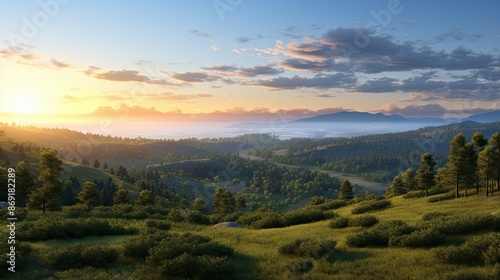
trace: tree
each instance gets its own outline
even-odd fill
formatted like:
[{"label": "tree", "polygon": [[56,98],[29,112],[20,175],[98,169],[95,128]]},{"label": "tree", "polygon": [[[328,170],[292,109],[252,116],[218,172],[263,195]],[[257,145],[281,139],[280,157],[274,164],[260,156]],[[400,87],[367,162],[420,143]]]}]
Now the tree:
[{"label": "tree", "polygon": [[385,194],[387,197],[396,196],[402,195],[407,193],[408,191],[407,187],[406,186],[403,181],[403,177],[402,174],[397,174],[399,175],[395,176],[391,185],[386,191],[386,194]]},{"label": "tree", "polygon": [[141,206],[150,205],[154,204],[155,200],[155,196],[154,195],[151,191],[147,190],[142,190],[139,194],[137,201],[136,199],[136,204]]},{"label": "tree", "polygon": [[402,180],[404,185],[408,192],[409,191],[417,189],[418,183],[416,176],[415,170],[411,168],[408,168],[402,175]]},{"label": "tree", "polygon": [[193,210],[202,211],[205,209],[205,203],[203,199],[198,197],[198,198],[195,199],[192,206]]},{"label": "tree", "polygon": [[79,192],[77,197],[79,201],[83,202],[84,203],[88,206],[89,212],[91,208],[91,206],[96,206],[101,204],[102,197],[101,193],[97,187],[93,182],[88,181],[84,183],[84,184],[81,191]]},{"label": "tree", "polygon": [[237,195],[235,202],[235,206],[241,209],[245,207],[246,207],[246,201],[244,197],[240,195],[238,197]]},{"label": "tree", "polygon": [[96,159],[95,158],[93,165],[94,168],[99,168],[100,166],[100,164],[98,160]]},{"label": "tree", "polygon": [[[498,158],[500,158],[500,132],[495,132],[490,139],[490,143],[496,148],[495,150],[497,155],[495,156]],[[498,159],[495,163],[496,172],[497,190],[500,191],[500,162]],[[492,190],[493,192],[493,187]]]},{"label": "tree", "polygon": [[129,204],[130,202],[130,198],[129,193],[124,187],[121,183],[118,189],[115,193],[113,198],[113,202],[115,205],[120,204]]},{"label": "tree", "polygon": [[[471,141],[474,147],[476,158],[479,154],[484,148],[488,143],[488,140],[484,138],[484,134],[480,132],[476,132],[472,137]],[[479,194],[479,176],[480,178],[479,172],[479,168],[477,168],[476,171],[476,194]]]},{"label": "tree", "polygon": [[16,167],[16,190],[17,202],[19,206],[25,206],[29,195],[33,190],[35,186],[33,176],[29,164],[24,161],[20,161]]},{"label": "tree", "polygon": [[492,146],[488,146],[480,152],[478,158],[478,166],[479,174],[484,180],[486,188],[486,196],[489,196],[489,191],[491,187],[491,193],[493,196],[493,181],[496,176],[498,171],[496,167],[496,163],[499,159],[496,147]]},{"label": "tree", "polygon": [[419,167],[417,178],[419,186],[423,187],[425,191],[425,196],[428,196],[428,190],[434,186],[435,184],[435,180],[434,167],[436,166],[436,162],[433,159],[432,155],[429,153],[424,153],[422,156],[420,163],[420,169]]},{"label": "tree", "polygon": [[108,167],[107,163],[105,160],[103,167],[103,168],[105,171]]},{"label": "tree", "polygon": [[214,214],[229,214],[234,212],[235,202],[233,195],[230,191],[220,187],[218,189],[217,187],[212,203],[214,210],[213,209]]},{"label": "tree", "polygon": [[88,160],[85,158],[83,158],[81,162],[82,165],[88,166],[89,164]]},{"label": "tree", "polygon": [[457,199],[459,197],[459,193],[461,188],[465,189],[465,197],[467,194],[467,188],[473,184],[476,167],[475,165],[474,148],[471,143],[466,143],[465,137],[463,133],[458,133],[453,139],[450,143],[450,152],[448,156],[448,164],[450,175],[452,176],[451,180],[455,186],[455,195]]},{"label": "tree", "polygon": [[61,181],[62,161],[57,156],[56,152],[51,150],[44,150],[40,155],[38,168],[39,172],[38,181],[41,185],[41,187],[32,191],[29,197],[28,207],[32,209],[42,209],[43,213],[45,214],[47,206],[49,210],[58,210],[60,207],[60,202],[59,197],[62,191],[62,179]]},{"label": "tree", "polygon": [[353,198],[353,188],[351,182],[347,179],[346,179],[342,181],[338,197],[339,199],[348,200],[349,200]]}]

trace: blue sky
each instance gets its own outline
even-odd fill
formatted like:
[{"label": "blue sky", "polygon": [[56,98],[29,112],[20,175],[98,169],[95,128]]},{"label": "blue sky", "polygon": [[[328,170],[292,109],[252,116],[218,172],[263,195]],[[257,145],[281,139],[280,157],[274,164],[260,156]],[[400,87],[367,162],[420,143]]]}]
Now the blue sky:
[{"label": "blue sky", "polygon": [[460,116],[500,109],[500,44],[500,3],[496,1],[408,1],[267,1],[253,0],[153,1],[60,1],[54,0],[24,1],[2,0],[0,4],[0,35],[0,90],[2,97],[1,112],[60,114],[89,113],[99,108],[125,106],[140,108],[152,108],[159,112],[209,113],[214,112],[256,114],[281,110],[313,114],[350,110],[401,114],[407,116]]}]

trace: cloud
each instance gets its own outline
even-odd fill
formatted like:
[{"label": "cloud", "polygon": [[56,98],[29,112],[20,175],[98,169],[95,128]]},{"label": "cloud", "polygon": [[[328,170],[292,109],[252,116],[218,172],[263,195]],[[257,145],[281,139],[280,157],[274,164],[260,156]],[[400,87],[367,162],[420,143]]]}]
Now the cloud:
[{"label": "cloud", "polygon": [[277,75],[284,72],[284,70],[282,69],[274,68],[270,66],[260,66],[259,65],[249,68],[241,68],[239,71],[239,76],[246,77],[254,77],[264,75]]},{"label": "cloud", "polygon": [[51,60],[51,61],[55,66],[59,68],[64,68],[72,66],[68,64],[54,59]]},{"label": "cloud", "polygon": [[263,38],[263,36],[259,34],[258,33],[256,37],[238,37],[237,40],[238,43],[246,43],[254,40],[258,40],[262,38]]},{"label": "cloud", "polygon": [[87,75],[95,78],[104,80],[122,82],[140,82],[149,84],[160,85],[177,86],[180,84],[173,83],[165,79],[153,79],[140,73],[139,71],[135,70],[102,70],[98,67],[90,66],[83,72]]},{"label": "cloud", "polygon": [[322,74],[318,74],[312,77],[302,77],[298,76],[288,77],[279,77],[268,80],[259,80],[254,82],[242,83],[242,85],[257,86],[265,87],[276,90],[296,89],[303,88],[318,88],[322,89],[327,88],[346,88],[353,85],[357,80],[355,76],[351,73],[335,73],[326,75]]},{"label": "cloud", "polygon": [[211,98],[215,97],[215,95],[209,94],[200,93],[196,94],[180,94],[169,92],[164,92],[160,93],[140,93],[132,95],[125,94],[115,95],[108,95],[104,96],[104,99],[118,101],[134,100],[139,99],[158,101],[189,101],[194,99]]},{"label": "cloud", "polygon": [[199,37],[204,37],[206,38],[211,36],[211,35],[205,32],[199,30],[193,29],[194,30],[190,30],[186,31],[189,32],[189,33]]},{"label": "cloud", "polygon": [[432,117],[439,118],[444,116],[447,111],[444,107],[438,104],[414,105],[410,105],[403,108],[399,108],[392,104],[388,104],[381,109],[381,112],[388,115],[395,114],[400,115],[404,117]]},{"label": "cloud", "polygon": [[318,94],[314,95],[315,97],[324,98],[331,98],[336,97],[336,96],[328,94]]},{"label": "cloud", "polygon": [[44,100],[55,103],[66,104],[70,104],[82,102],[90,99],[88,98],[79,96],[79,97],[71,95],[65,95],[60,98],[48,98],[44,99]]},{"label": "cloud", "polygon": [[194,83],[203,82],[214,81],[218,79],[218,77],[214,76],[201,72],[187,72],[183,73],[177,73],[171,76],[174,79],[184,82]]},{"label": "cloud", "polygon": [[483,35],[479,34],[467,34],[463,32],[460,28],[455,28],[453,29],[448,31],[434,36],[434,41],[435,43],[439,43],[447,41],[476,41],[482,38]]},{"label": "cloud", "polygon": [[236,66],[224,65],[214,65],[216,66],[202,67],[203,70],[210,71],[218,71],[223,72],[234,71],[238,69]]},{"label": "cloud", "polygon": [[[292,42],[286,45],[282,53],[292,59],[299,59],[312,61],[315,63],[309,64],[316,71],[318,63],[325,62],[325,71],[329,71],[328,66],[333,67],[330,71],[335,70],[336,63],[331,63],[337,60],[347,61],[349,66],[352,71],[368,73],[379,73],[393,71],[430,70],[434,69],[451,70],[467,70],[482,69],[499,65],[498,57],[489,54],[477,52],[461,47],[449,52],[442,50],[437,51],[413,41],[399,42],[392,36],[376,33],[374,29],[364,28],[346,28],[341,27],[329,30],[317,39],[309,39],[305,42]],[[291,67],[296,66],[300,60],[290,60],[286,66]],[[303,63],[302,69],[306,70],[307,64]]]},{"label": "cloud", "polygon": [[221,51],[221,50],[217,45],[216,43],[213,43],[210,47],[211,50],[214,51]]}]

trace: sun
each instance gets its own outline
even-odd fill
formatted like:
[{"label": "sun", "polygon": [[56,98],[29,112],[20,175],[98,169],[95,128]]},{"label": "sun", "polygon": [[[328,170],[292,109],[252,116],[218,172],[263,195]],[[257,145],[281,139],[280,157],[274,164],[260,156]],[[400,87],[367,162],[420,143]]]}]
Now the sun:
[{"label": "sun", "polygon": [[38,112],[42,109],[42,106],[40,98],[43,94],[41,91],[35,88],[29,87],[23,86],[25,87],[18,87],[12,90],[10,90],[8,95],[3,98],[6,99],[6,104],[3,105],[7,105],[6,111],[23,114],[32,114]]}]

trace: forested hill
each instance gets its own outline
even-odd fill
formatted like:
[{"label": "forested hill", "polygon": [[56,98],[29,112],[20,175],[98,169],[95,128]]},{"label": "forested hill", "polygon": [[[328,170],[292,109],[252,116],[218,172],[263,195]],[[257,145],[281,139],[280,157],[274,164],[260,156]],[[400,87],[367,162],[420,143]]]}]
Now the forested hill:
[{"label": "forested hill", "polygon": [[[178,140],[166,139],[128,138],[99,135],[99,134],[84,133],[72,130],[60,128],[42,128],[31,126],[22,126],[0,123],[0,129],[4,135],[0,140],[0,148],[10,152],[13,148],[18,154],[18,147],[29,154],[33,147],[55,149],[60,157],[79,162],[86,161],[91,162],[96,159],[101,162],[105,161],[111,166],[122,165],[126,167],[145,167],[150,164],[171,162],[188,159],[199,158],[205,158],[213,152],[238,154],[243,151],[256,146],[267,147],[278,140],[267,134],[249,134],[231,138],[201,139],[190,138]],[[14,162],[17,157],[9,159]]]},{"label": "forested hill", "polygon": [[347,138],[328,138],[320,139],[298,138],[280,141],[271,149],[254,149],[251,153],[257,156],[271,159],[278,162],[292,164],[316,165],[329,170],[353,173],[363,173],[366,178],[376,181],[390,181],[398,172],[403,171],[410,167],[417,167],[423,153],[428,152],[433,155],[439,167],[445,164],[450,142],[456,134],[463,133],[469,141],[475,132],[482,132],[487,139],[494,133],[500,131],[500,122],[484,123],[478,123],[469,121],[441,126],[431,126],[411,131],[370,135]]}]

